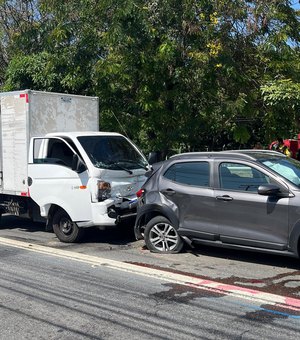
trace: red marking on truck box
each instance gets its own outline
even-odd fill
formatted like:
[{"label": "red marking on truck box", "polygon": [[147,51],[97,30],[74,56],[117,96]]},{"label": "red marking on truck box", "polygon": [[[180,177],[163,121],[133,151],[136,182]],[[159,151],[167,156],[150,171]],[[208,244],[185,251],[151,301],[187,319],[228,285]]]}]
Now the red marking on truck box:
[{"label": "red marking on truck box", "polygon": [[25,98],[26,103],[29,103],[28,94],[27,93],[25,94],[20,94],[20,98]]},{"label": "red marking on truck box", "polygon": [[27,192],[23,192],[19,193],[21,194],[21,196],[31,197],[30,196],[29,188]]}]

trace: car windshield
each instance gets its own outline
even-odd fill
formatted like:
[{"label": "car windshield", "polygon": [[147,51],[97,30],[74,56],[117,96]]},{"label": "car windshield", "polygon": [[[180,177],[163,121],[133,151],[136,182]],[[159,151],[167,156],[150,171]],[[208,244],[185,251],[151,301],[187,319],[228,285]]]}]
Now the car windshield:
[{"label": "car windshield", "polygon": [[300,162],[291,158],[285,158],[279,157],[281,158],[273,157],[275,158],[260,159],[259,161],[266,166],[275,172],[283,177],[290,182],[299,187],[300,187]]},{"label": "car windshield", "polygon": [[117,170],[124,170],[130,172],[130,170],[142,168],[146,169],[148,164],[146,160],[134,147],[127,139],[121,136],[82,136],[77,138],[84,149],[95,167],[104,169]]}]

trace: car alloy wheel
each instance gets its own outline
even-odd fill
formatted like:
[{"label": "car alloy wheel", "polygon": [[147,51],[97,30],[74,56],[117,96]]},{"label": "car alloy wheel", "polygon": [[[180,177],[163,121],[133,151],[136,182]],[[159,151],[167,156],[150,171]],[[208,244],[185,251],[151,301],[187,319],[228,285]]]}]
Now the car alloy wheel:
[{"label": "car alloy wheel", "polygon": [[145,229],[145,233],[144,235],[146,244],[149,250],[153,252],[166,253],[179,253],[183,246],[183,242],[179,235],[178,235],[177,231],[170,222],[169,220],[162,216],[158,216],[149,221]]}]

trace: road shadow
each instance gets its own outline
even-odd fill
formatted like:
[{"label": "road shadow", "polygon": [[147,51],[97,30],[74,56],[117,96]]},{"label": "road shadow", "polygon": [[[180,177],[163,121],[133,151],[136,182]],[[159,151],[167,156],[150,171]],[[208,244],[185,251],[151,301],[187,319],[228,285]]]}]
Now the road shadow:
[{"label": "road shadow", "polygon": [[[126,223],[123,223],[105,230],[101,230],[97,228],[88,228],[86,229],[83,237],[79,243],[81,244],[101,243],[105,244],[106,243],[113,245],[127,245],[132,244],[135,240],[133,228],[134,226],[134,220],[130,220]],[[0,230],[19,230],[23,233],[32,233],[43,232],[52,233],[56,237],[53,231],[46,231],[45,223],[39,222],[34,222],[28,218],[24,218],[16,216],[8,215],[4,215],[1,219]],[[73,245],[79,244],[77,242]],[[65,244],[66,246],[69,244]]]},{"label": "road shadow", "polygon": [[255,252],[250,250],[238,250],[211,246],[201,245],[197,244],[194,248],[186,247],[186,252],[194,255],[195,256],[199,256],[203,255],[205,256],[209,256],[237,261],[246,262],[279,267],[300,270],[300,259],[292,257],[281,255],[276,255],[268,253],[259,252]]},{"label": "road shadow", "polygon": [[6,229],[10,230],[17,229],[21,229],[26,232],[38,232],[45,231],[45,223],[38,222],[34,222],[30,219],[11,215],[3,215],[1,218],[0,229]]},{"label": "road shadow", "polygon": [[126,225],[122,225],[110,228],[105,230],[101,230],[97,228],[91,228],[87,229],[80,243],[108,243],[114,245],[127,245],[132,243],[136,241],[135,238],[133,229],[134,225],[132,224],[128,224]]},{"label": "road shadow", "polygon": [[[292,257],[257,252],[242,250],[237,250],[201,245],[195,245],[194,249],[188,246],[187,245],[183,251],[197,257],[202,255],[231,260],[271,266],[300,270],[300,260]],[[87,229],[83,238],[80,243],[93,245],[92,243],[126,246],[130,246],[136,242],[133,229],[134,225],[134,219],[118,226],[103,230],[95,228],[89,228]],[[4,229],[11,230],[18,229],[23,232],[28,233],[45,232],[45,223],[34,222],[29,219],[8,215],[1,218],[0,229]]]}]

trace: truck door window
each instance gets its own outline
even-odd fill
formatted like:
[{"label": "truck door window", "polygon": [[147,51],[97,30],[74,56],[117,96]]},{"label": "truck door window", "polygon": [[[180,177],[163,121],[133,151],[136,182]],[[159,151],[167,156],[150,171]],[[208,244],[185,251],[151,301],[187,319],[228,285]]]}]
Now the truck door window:
[{"label": "truck door window", "polygon": [[39,163],[58,164],[66,166],[72,169],[73,151],[61,140],[53,138],[49,139],[36,139],[34,146],[34,163]]},{"label": "truck door window", "polygon": [[48,149],[49,157],[50,158],[55,159],[59,159],[63,164],[61,165],[66,165],[66,166],[71,168],[72,167],[72,163],[73,153],[69,147],[63,142],[59,140],[55,140],[52,144],[51,142]]}]

